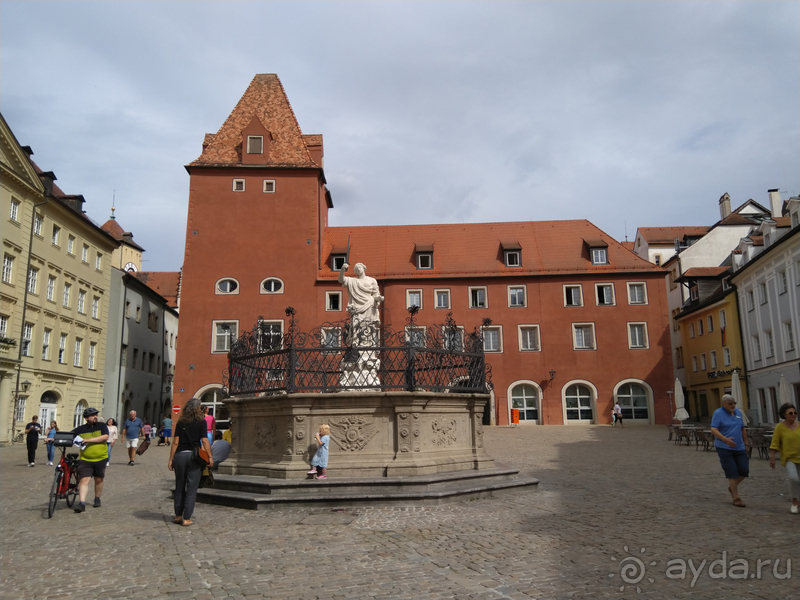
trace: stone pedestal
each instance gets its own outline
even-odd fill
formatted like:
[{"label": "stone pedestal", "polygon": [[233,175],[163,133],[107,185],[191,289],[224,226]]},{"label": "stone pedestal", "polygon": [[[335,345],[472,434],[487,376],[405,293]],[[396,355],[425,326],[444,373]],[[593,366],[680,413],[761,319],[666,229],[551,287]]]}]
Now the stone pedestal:
[{"label": "stone pedestal", "polygon": [[360,392],[318,393],[244,397],[225,399],[232,419],[232,451],[229,459],[220,465],[220,473],[238,475],[256,475],[280,479],[304,479],[317,446],[314,437],[320,424],[327,423],[332,427],[328,469],[331,477],[390,477],[423,475],[494,468],[494,461],[484,450],[482,416],[489,395],[421,392]]}]

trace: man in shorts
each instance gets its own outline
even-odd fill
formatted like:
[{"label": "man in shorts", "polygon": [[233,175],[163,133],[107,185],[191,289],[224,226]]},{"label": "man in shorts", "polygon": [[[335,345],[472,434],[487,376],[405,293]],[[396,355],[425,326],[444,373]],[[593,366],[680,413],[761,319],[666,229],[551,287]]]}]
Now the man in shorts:
[{"label": "man in shorts", "polygon": [[168,413],[165,417],[162,422],[163,432],[163,436],[166,444],[168,447],[171,443],[172,431],[173,422]]},{"label": "man in shorts", "polygon": [[77,465],[77,471],[79,479],[79,502],[74,509],[77,514],[85,511],[90,479],[94,478],[95,490],[94,507],[100,507],[106,466],[108,459],[107,441],[109,436],[109,431],[105,423],[97,421],[99,412],[96,408],[86,408],[82,414],[87,423],[72,430],[72,434],[81,438],[80,455]]},{"label": "man in shorts", "polygon": [[129,466],[135,465],[134,457],[139,441],[139,434],[144,425],[141,419],[138,418],[135,409],[129,412],[129,418],[125,421],[122,432],[122,440],[128,450],[129,458]]}]

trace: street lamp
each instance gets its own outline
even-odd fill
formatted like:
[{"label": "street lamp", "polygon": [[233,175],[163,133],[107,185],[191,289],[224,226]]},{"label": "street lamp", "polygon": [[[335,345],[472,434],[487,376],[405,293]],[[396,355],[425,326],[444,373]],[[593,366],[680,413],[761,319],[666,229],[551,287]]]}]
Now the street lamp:
[{"label": "street lamp", "polygon": [[555,377],[556,373],[556,372],[554,369],[551,369],[549,372],[551,382]]},{"label": "street lamp", "polygon": [[27,379],[26,381],[22,382],[21,385],[23,392],[27,393],[30,388],[31,384]]}]

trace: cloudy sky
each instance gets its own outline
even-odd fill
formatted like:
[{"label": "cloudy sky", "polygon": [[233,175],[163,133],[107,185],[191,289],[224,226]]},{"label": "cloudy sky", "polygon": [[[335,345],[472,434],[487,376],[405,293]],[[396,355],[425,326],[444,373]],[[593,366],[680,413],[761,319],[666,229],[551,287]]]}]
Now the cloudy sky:
[{"label": "cloudy sky", "polygon": [[177,270],[182,265],[189,178],[183,166],[199,156],[204,133],[218,130],[256,73],[278,73],[304,133],[324,133],[326,174],[334,201],[332,225],[353,225],[569,219],[588,219],[617,239],[633,238],[638,226],[711,224],[718,219],[717,199],[727,191],[736,205],[750,198],[767,205],[767,189],[780,188],[785,198],[800,193],[800,1],[718,2],[187,2],[3,2],[0,6],[0,109],[21,144],[32,146],[38,165],[55,173],[64,192],[85,194],[87,214],[100,224],[108,218],[114,193],[119,223],[145,248],[145,270]]}]

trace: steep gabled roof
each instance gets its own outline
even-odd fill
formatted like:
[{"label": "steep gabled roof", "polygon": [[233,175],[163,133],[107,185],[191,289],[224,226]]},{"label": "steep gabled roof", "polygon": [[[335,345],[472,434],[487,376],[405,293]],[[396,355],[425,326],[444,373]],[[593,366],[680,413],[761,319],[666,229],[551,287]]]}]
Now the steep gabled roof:
[{"label": "steep gabled roof", "polygon": [[274,74],[260,74],[255,76],[239,102],[216,134],[206,134],[204,141],[202,154],[188,166],[234,166],[242,164],[241,155],[242,132],[250,124],[255,116],[272,136],[266,166],[318,167],[311,158],[299,125],[278,76]]},{"label": "steep gabled roof", "polygon": [[137,249],[143,252],[146,250],[133,241],[133,234],[130,232],[125,232],[115,219],[110,219],[100,226],[101,228],[113,237],[120,243],[124,243]]},{"label": "steep gabled roof", "polygon": [[[433,279],[441,277],[485,277],[523,275],[544,275],[631,272],[664,272],[661,268],[635,255],[587,220],[567,221],[514,222],[399,226],[333,227],[327,229],[322,256],[327,265],[320,272],[320,280],[336,279],[337,273],[331,272],[327,262],[331,253],[342,253],[350,238],[350,264],[361,262],[367,266],[368,274],[374,278],[413,279]],[[601,240],[607,243],[609,265],[592,265],[585,240]],[[521,267],[505,267],[502,244],[503,240],[515,240],[521,246]],[[415,254],[419,243],[433,244],[433,269],[416,269]]]},{"label": "steep gabled roof", "polygon": [[708,233],[709,227],[701,226],[677,226],[675,227],[638,227],[639,232],[648,244],[673,244],[675,239],[683,240],[686,237],[700,237]]},{"label": "steep gabled roof", "polygon": [[180,278],[180,272],[145,272],[141,271],[132,274],[135,278],[156,292],[167,300],[168,306],[173,307],[177,307],[177,301]]}]

